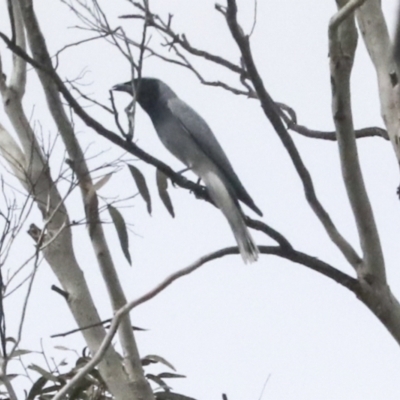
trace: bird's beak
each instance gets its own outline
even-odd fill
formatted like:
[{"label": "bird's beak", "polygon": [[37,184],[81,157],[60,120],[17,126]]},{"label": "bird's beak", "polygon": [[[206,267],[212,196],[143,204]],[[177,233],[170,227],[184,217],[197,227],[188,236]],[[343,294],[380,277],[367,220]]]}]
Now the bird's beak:
[{"label": "bird's beak", "polygon": [[114,86],[113,86],[111,90],[116,91],[126,91],[124,92],[128,91],[127,85],[125,84],[118,84]]}]

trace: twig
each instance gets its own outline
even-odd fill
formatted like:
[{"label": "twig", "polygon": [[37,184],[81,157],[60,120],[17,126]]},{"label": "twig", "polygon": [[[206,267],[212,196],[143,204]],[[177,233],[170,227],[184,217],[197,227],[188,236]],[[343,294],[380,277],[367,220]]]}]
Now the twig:
[{"label": "twig", "polygon": [[[171,27],[171,19],[166,23],[157,15],[150,13],[149,18],[148,25],[157,29],[167,35],[171,40],[171,44],[178,44],[189,53],[193,55],[207,60],[225,67],[233,72],[246,75],[246,71],[233,63],[221,57],[208,52],[194,47],[191,45],[186,36],[182,35],[181,36],[173,31]],[[147,15],[137,15],[139,14],[132,15],[120,15],[120,19],[139,18],[144,19]],[[138,2],[132,2],[132,4],[144,13],[146,12],[145,8]]]},{"label": "twig", "polygon": [[68,292],[65,291],[60,288],[59,289],[56,285],[52,285],[50,289],[59,294],[67,301],[69,300],[69,296]]},{"label": "twig", "polygon": [[112,318],[108,318],[108,319],[100,321],[100,322],[92,324],[82,327],[70,330],[62,333],[51,335],[50,338],[64,337],[81,331],[96,327],[104,325],[110,323],[112,320]]},{"label": "twig", "polygon": [[254,9],[253,24],[249,34],[249,38],[250,37],[253,35],[257,22],[257,10],[258,4],[257,0],[254,0]]},{"label": "twig", "polygon": [[258,400],[262,400],[263,395],[266,387],[270,379],[271,375],[271,372],[267,377],[265,381],[262,389]]},{"label": "twig", "polygon": [[[285,104],[276,102],[275,104],[281,109],[280,115],[285,122],[288,129],[301,135],[306,137],[331,141],[337,141],[336,131],[325,131],[313,130],[306,127],[297,123],[297,119],[296,114],[293,109]],[[354,131],[356,138],[379,137],[389,140],[388,134],[386,130],[378,127],[369,127],[360,129]]]},{"label": "twig", "polygon": [[59,56],[61,53],[69,48],[73,47],[89,42],[99,39],[101,39],[113,34],[112,30],[111,32],[106,32],[102,34],[100,34],[94,37],[88,38],[68,44],[64,46],[55,53],[53,57],[56,59],[55,68],[56,69],[57,69],[59,60]]},{"label": "twig", "polygon": [[112,90],[109,90],[110,98],[110,100],[113,112],[114,118],[115,123],[122,136],[122,137],[126,138],[127,136],[119,121],[119,115],[117,107],[116,107],[114,98],[114,94]]},{"label": "twig", "polygon": [[100,107],[106,111],[112,114],[113,114],[113,110],[101,103],[93,99],[85,94],[75,85],[72,82],[68,81],[67,81],[75,91],[83,98],[88,101]]}]

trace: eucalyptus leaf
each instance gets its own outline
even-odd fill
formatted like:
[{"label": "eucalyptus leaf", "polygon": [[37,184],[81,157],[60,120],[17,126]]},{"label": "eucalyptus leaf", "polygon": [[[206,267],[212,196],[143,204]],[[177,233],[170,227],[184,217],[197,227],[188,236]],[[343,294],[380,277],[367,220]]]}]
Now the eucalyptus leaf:
[{"label": "eucalyptus leaf", "polygon": [[108,210],[112,219],[114,225],[116,229],[122,250],[126,258],[130,265],[132,265],[131,260],[129,249],[129,239],[126,226],[124,219],[122,215],[116,208],[111,205],[108,205]]}]

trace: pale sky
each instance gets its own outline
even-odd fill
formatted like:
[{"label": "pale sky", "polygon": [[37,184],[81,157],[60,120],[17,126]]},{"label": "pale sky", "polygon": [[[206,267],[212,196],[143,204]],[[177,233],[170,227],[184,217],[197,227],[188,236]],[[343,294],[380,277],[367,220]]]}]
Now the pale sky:
[{"label": "pale sky", "polygon": [[[141,306],[131,314],[134,324],[150,329],[137,335],[141,355],[158,354],[170,361],[187,378],[169,382],[177,392],[200,399],[217,400],[225,392],[230,400],[259,400],[265,380],[271,375],[261,400],[353,400],[398,399],[400,391],[400,351],[395,341],[369,310],[348,291],[327,278],[303,267],[271,256],[262,256],[258,263],[245,266],[239,256],[230,256],[209,264],[174,284],[153,300]],[[193,73],[150,57],[144,64],[144,75],[160,78],[205,118],[215,133],[247,190],[264,214],[262,220],[284,234],[296,249],[317,257],[353,276],[353,272],[326,234],[307,204],[292,163],[257,102],[225,92],[221,89],[201,86]],[[311,1],[270,0],[258,2],[257,26],[251,40],[253,53],[266,87],[274,99],[295,108],[300,123],[313,129],[332,130],[327,29],[329,20],[335,11],[335,1]],[[113,225],[106,225],[106,231],[127,297],[131,300],[148,291],[170,274],[212,251],[235,244],[226,220],[218,210],[182,189],[169,187],[176,217],[172,219],[158,198],[154,168],[139,161],[132,161],[145,175],[152,195],[153,215],[148,216],[144,202],[138,196],[123,204],[131,207],[121,209],[127,222],[134,224],[129,246],[134,264],[130,268],[123,256]],[[358,141],[363,172],[384,249],[389,283],[394,293],[400,297],[400,272],[398,265],[400,210],[396,190],[399,180],[396,162],[390,143],[378,137]],[[47,353],[59,360],[66,356],[72,363],[74,356],[52,348],[62,345],[79,350],[85,345],[78,334],[62,339],[50,339],[49,335],[76,328],[63,299],[49,289],[58,281],[43,262],[35,280],[21,347],[39,351],[42,338]],[[319,198],[346,239],[359,249],[355,225],[342,182],[336,143],[303,138],[294,133],[293,137],[312,176]],[[237,62],[239,52],[221,15],[214,10],[214,0],[150,0],[151,9],[165,17],[172,12],[175,31],[186,34],[192,44]],[[129,79],[130,67],[112,46],[98,40],[69,50],[60,56],[60,77],[72,80],[85,70],[83,89],[97,100],[107,104],[109,87]],[[355,127],[382,126],[375,74],[360,36],[352,80],[352,103]],[[59,1],[35,1],[35,8],[52,54],[69,43],[92,35],[72,28],[79,22]],[[74,228],[76,252],[103,318],[111,317],[109,302],[84,227]],[[42,92],[34,71],[29,71],[25,102],[26,112],[41,130],[45,143],[57,133],[46,109]],[[75,117],[79,138],[91,157],[90,166],[96,168],[121,156],[122,152],[87,128]],[[142,148],[179,170],[183,167],[161,144],[146,114],[140,109],[137,114],[136,139]],[[126,169],[117,172],[100,193],[108,202],[136,194],[135,184]],[[137,38],[142,26],[135,20],[118,21],[115,17],[133,11],[125,1],[104,2],[106,13],[115,26],[122,24],[128,35]],[[5,268],[12,269],[33,252],[33,243],[23,230]],[[5,301],[9,336],[15,335],[21,298],[15,295]],[[199,60],[195,64],[206,78],[236,82],[225,70]],[[238,1],[241,23],[247,32],[252,27],[253,1]],[[71,219],[79,219],[84,215],[78,191],[67,200]],[[384,8],[389,26],[393,30],[397,0],[384,0]],[[98,108],[92,107],[87,110],[112,130],[116,130],[113,119]],[[9,33],[5,1],[0,3],[0,31]],[[63,148],[59,139],[52,160],[53,173],[59,169]],[[1,44],[0,50],[6,69],[10,64],[10,55]],[[129,100],[125,94],[117,94],[121,112]],[[40,217],[36,209],[26,223],[40,224]],[[253,233],[259,244],[271,244],[267,237]],[[20,394],[30,383],[22,378],[17,386]],[[39,355],[31,355],[27,362],[44,363]],[[161,37],[154,33],[151,42],[156,47]],[[11,129],[1,109],[0,121]]]}]

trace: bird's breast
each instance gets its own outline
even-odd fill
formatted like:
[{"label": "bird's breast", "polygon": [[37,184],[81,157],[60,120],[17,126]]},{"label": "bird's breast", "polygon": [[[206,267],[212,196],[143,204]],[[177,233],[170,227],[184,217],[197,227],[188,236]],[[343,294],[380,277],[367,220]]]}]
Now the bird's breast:
[{"label": "bird's breast", "polygon": [[177,119],[173,115],[163,114],[159,114],[156,118],[152,118],[155,129],[162,143],[173,155],[190,168],[194,169],[204,161],[204,154],[192,137]]}]

